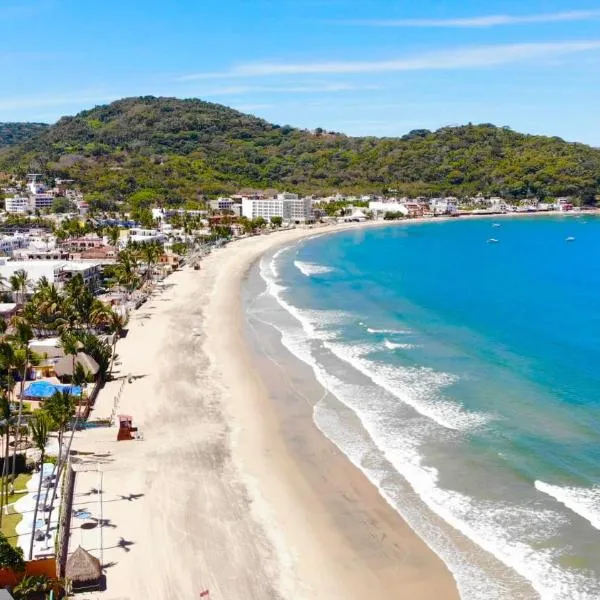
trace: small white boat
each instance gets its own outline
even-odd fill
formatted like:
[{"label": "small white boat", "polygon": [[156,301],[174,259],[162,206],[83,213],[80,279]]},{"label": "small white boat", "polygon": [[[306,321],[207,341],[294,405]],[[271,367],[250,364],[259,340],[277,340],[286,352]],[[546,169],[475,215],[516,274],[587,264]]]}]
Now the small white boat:
[{"label": "small white boat", "polygon": [[501,224],[497,223],[493,223],[492,227],[496,228],[501,227]]},{"label": "small white boat", "polygon": [[575,241],[575,239],[577,238],[571,236],[567,237],[565,241],[567,242],[571,242]]},{"label": "small white boat", "polygon": [[490,244],[494,243],[498,243],[500,241],[494,238],[491,238],[487,240],[487,243],[491,243]]}]

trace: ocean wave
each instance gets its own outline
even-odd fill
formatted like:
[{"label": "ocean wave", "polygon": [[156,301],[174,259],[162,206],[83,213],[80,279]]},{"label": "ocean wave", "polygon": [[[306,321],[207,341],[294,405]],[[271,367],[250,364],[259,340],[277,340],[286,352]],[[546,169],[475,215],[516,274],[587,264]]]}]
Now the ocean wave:
[{"label": "ocean wave", "polygon": [[579,487],[564,487],[548,484],[536,479],[535,486],[538,491],[550,496],[572,511],[586,520],[595,528],[600,530],[600,486],[595,486],[591,488]]},{"label": "ocean wave", "polygon": [[[490,600],[512,600],[502,584],[491,579],[484,569],[457,547],[455,541],[435,521],[435,517],[422,509],[413,494],[420,498],[408,478],[407,473],[401,473],[409,484],[408,489],[402,484],[390,478],[389,470],[374,463],[372,446],[356,431],[351,430],[343,421],[338,411],[328,407],[322,400],[314,406],[314,422],[323,434],[342,451],[353,464],[362,471],[392,508],[397,511],[416,533],[446,564],[455,577],[462,600],[479,600],[483,598]],[[338,389],[337,397],[352,410],[351,403],[347,399],[351,396]],[[405,440],[410,436],[404,435]]]},{"label": "ocean wave", "polygon": [[[285,287],[277,283],[278,274],[276,262],[282,251],[281,249],[270,261],[263,260],[260,264],[260,272],[269,292],[283,308],[299,322],[307,336],[321,341],[325,347],[338,357],[403,402],[440,425],[451,430],[466,430],[482,426],[489,421],[490,416],[479,413],[471,413],[459,404],[441,397],[439,393],[442,388],[450,385],[457,380],[456,376],[446,373],[441,373],[425,367],[401,367],[383,364],[368,360],[365,356],[377,348],[371,345],[350,345],[332,342],[337,339],[336,333],[323,327],[330,324],[334,318],[338,321],[348,316],[338,311],[311,311],[300,309],[289,302],[283,297]],[[320,319],[320,323],[315,322],[315,315]]]},{"label": "ocean wave", "polygon": [[460,431],[477,428],[485,424],[490,420],[490,416],[480,413],[473,413],[466,410],[460,404],[444,398],[440,394],[441,389],[457,382],[457,376],[448,373],[438,372],[426,367],[403,367],[379,363],[365,357],[373,348],[369,346],[350,345],[337,342],[325,341],[324,346],[340,359],[349,364],[376,384],[424,416],[431,419],[444,428]]},{"label": "ocean wave", "polygon": [[333,267],[329,267],[313,263],[306,262],[295,260],[294,264],[299,271],[304,275],[308,277],[315,275],[326,274],[334,271]]},{"label": "ocean wave", "polygon": [[384,343],[385,347],[391,350],[399,349],[403,349],[407,350],[412,349],[416,347],[414,344],[406,343],[398,343],[392,342],[386,339],[385,338]]},{"label": "ocean wave", "polygon": [[[437,434],[434,424],[404,423],[401,436],[386,416],[379,397],[365,403],[365,393],[329,376],[329,384],[335,390],[334,395],[355,413],[373,441],[396,471],[405,478],[422,502],[436,515],[478,546],[529,582],[543,600],[562,600],[566,598],[593,600],[598,598],[598,582],[584,574],[561,568],[557,563],[557,551],[542,547],[546,541],[556,535],[567,519],[558,512],[535,506],[520,506],[509,503],[478,500],[454,490],[443,488],[439,482],[439,470],[424,462],[420,449],[421,444]],[[388,472],[368,467],[374,459],[365,460],[365,444],[356,444],[348,426],[332,415],[325,416],[322,402],[314,409],[315,423],[377,487],[382,495],[407,521],[411,526],[446,563],[455,576],[462,600],[498,599],[511,600],[516,596],[500,582],[489,579],[479,564],[489,564],[486,558],[478,555],[465,555],[457,547],[451,536],[444,532],[406,496],[406,490],[395,494]]]},{"label": "ocean wave", "polygon": [[[404,335],[412,333],[408,330],[386,329],[376,329],[367,327],[367,332],[373,334],[383,334],[400,335]],[[359,323],[362,325],[364,323]]]},{"label": "ocean wave", "polygon": [[[424,368],[387,366],[367,358],[376,347],[371,344],[349,346],[341,342],[326,327],[329,317],[326,311],[306,311],[293,306],[282,297],[285,287],[276,282],[276,270],[265,261],[261,266],[261,274],[276,301],[298,322],[298,326],[278,326],[285,347],[302,361],[311,366],[318,381],[355,414],[376,447],[433,513],[527,580],[543,600],[562,600],[566,598],[590,600],[599,598],[598,583],[581,572],[559,567],[556,552],[544,546],[568,520],[556,511],[545,509],[538,504],[526,506],[480,500],[440,486],[438,469],[425,462],[420,449],[424,442],[451,434],[449,430],[465,430],[485,423],[489,416],[467,412],[461,405],[441,398],[440,391],[456,380],[452,375]],[[398,495],[390,491],[390,474],[370,467],[363,450],[356,450],[348,426],[340,422],[337,428],[323,416],[322,405],[316,404],[314,415],[316,424],[379,489],[383,496],[447,564],[455,577],[463,600],[508,600],[514,597],[498,582],[488,578],[478,566],[480,555],[465,557],[435,523],[424,518],[412,502],[400,502]],[[327,371],[314,356],[314,341],[368,377],[382,391],[376,392],[366,386],[347,383]],[[426,417],[398,422],[398,398]],[[349,315],[338,315],[338,319],[347,319]]]}]

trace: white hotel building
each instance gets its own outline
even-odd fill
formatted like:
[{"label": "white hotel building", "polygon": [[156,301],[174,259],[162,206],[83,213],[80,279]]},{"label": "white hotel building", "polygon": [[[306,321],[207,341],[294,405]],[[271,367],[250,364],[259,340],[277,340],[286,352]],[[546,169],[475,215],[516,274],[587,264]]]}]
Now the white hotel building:
[{"label": "white hotel building", "polygon": [[6,198],[5,201],[5,209],[7,213],[16,214],[24,214],[28,213],[31,209],[31,203],[29,197],[15,196],[14,197]]},{"label": "white hotel building", "polygon": [[313,220],[312,198],[298,198],[296,194],[284,193],[278,195],[276,199],[248,199],[244,198],[242,201],[242,216],[252,219],[261,217],[268,221],[275,217],[280,217],[283,221],[295,223],[305,223]]}]

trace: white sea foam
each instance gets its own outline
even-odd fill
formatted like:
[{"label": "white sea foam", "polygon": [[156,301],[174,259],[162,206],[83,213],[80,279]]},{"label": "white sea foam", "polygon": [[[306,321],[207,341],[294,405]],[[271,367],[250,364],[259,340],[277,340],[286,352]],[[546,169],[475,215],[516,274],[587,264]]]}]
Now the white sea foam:
[{"label": "white sea foam", "polygon": [[[455,491],[442,488],[439,484],[439,474],[436,468],[423,464],[420,448],[423,439],[436,434],[434,425],[404,424],[401,436],[397,427],[391,426],[385,415],[390,414],[380,396],[365,401],[365,392],[337,381],[330,376],[328,382],[334,386],[334,395],[356,414],[372,439],[397,471],[404,477],[427,507],[458,531],[526,579],[544,600],[561,600],[565,598],[585,600],[598,599],[598,584],[593,579],[558,567],[552,550],[537,548],[553,536],[566,521],[565,517],[554,511],[534,506],[519,506],[513,504],[478,500]],[[449,535],[440,530],[438,525],[415,507],[413,502],[390,490],[389,474],[370,469],[363,462],[365,452],[361,444],[353,444],[351,435],[343,423],[323,418],[321,406],[315,409],[315,420],[320,429],[369,477],[389,503],[399,511],[415,530],[444,560],[454,574],[463,600],[497,599],[508,600],[514,598],[513,592],[503,587],[502,583],[493,581],[476,565],[486,557],[462,555]]]},{"label": "white sea foam", "polygon": [[405,335],[411,333],[409,330],[384,329],[376,329],[368,327],[367,332],[374,334],[386,334]]},{"label": "white sea foam", "polygon": [[486,414],[468,412],[460,404],[444,398],[440,394],[441,389],[450,385],[458,379],[450,373],[437,372],[427,367],[404,367],[379,363],[365,358],[373,348],[369,346],[350,345],[339,342],[325,341],[323,345],[340,359],[350,364],[358,371],[403,402],[443,427],[453,430],[466,430],[482,426],[490,420]]},{"label": "white sea foam", "polygon": [[[352,346],[342,343],[326,327],[330,317],[326,311],[305,311],[293,306],[281,296],[285,288],[276,282],[276,266],[261,263],[261,273],[271,293],[281,306],[298,321],[299,326],[279,327],[285,348],[313,368],[317,381],[355,413],[375,445],[431,511],[529,582],[543,600],[598,600],[598,583],[575,571],[560,569],[551,550],[542,546],[566,521],[560,513],[535,506],[529,507],[481,501],[440,486],[438,469],[424,462],[419,448],[426,438],[440,439],[448,429],[461,430],[480,425],[488,417],[467,412],[460,405],[443,399],[439,392],[455,380],[451,375],[423,368],[401,368],[378,364],[367,357],[376,347],[372,345]],[[514,597],[501,582],[492,580],[477,566],[482,556],[465,556],[448,536],[410,502],[401,502],[402,496],[391,492],[389,474],[363,464],[365,449],[357,448],[347,427],[329,415],[329,420],[323,418],[323,406],[316,405],[315,420],[320,429],[370,478],[387,500],[446,563],[454,575],[463,600],[510,600]],[[368,377],[385,392],[370,392],[368,387],[346,383],[328,372],[314,357],[312,350],[314,340],[320,340],[324,347]],[[400,399],[431,420],[420,419],[399,423],[396,398]],[[337,313],[339,320],[350,316]]]},{"label": "white sea foam", "polygon": [[[327,407],[323,401],[314,407],[314,419],[317,426],[327,438],[340,448],[354,465],[359,468],[378,489],[383,498],[401,515],[412,528],[444,561],[455,577],[461,598],[465,600],[478,600],[482,598],[489,600],[512,600],[503,588],[502,584],[492,580],[478,564],[457,547],[453,539],[435,522],[435,518],[427,512],[422,510],[411,494],[411,490],[396,482],[392,485],[388,470],[370,466],[373,462],[371,445],[356,432],[352,431],[341,419],[338,412]],[[345,404],[343,390],[339,389],[336,394]]]},{"label": "white sea foam", "polygon": [[412,349],[416,347],[414,344],[406,343],[398,343],[392,342],[389,340],[385,339],[384,342],[385,347],[391,350],[402,349],[408,350]]},{"label": "white sea foam", "polygon": [[552,497],[572,511],[586,520],[595,528],[600,530],[600,486],[595,486],[590,488],[580,487],[564,487],[548,484],[539,480],[534,482],[537,490]]},{"label": "white sea foam", "polygon": [[306,262],[295,260],[294,264],[302,274],[308,277],[315,275],[325,274],[333,271],[333,268],[313,263]]}]

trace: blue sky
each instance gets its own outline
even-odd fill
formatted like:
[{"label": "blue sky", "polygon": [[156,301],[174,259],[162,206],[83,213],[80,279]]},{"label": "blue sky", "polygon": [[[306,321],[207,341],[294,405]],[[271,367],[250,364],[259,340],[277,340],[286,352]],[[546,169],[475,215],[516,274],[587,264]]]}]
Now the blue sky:
[{"label": "blue sky", "polygon": [[55,121],[58,117],[125,96],[150,94],[201,98],[235,107],[281,124],[340,131],[353,135],[401,135],[410,130],[473,122],[490,122],[527,132],[547,134],[600,146],[600,0],[513,0],[480,2],[473,0],[236,0],[101,0],[0,0],[0,121],[24,120]]}]

